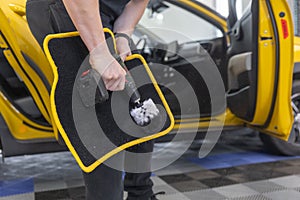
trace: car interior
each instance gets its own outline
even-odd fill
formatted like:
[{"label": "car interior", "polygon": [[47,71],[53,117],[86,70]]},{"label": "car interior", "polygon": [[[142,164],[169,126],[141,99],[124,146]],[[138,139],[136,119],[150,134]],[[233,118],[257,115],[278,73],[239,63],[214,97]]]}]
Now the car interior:
[{"label": "car interior", "polygon": [[45,119],[43,118],[41,113],[37,107],[31,95],[26,86],[22,80],[17,74],[11,66],[5,56],[3,50],[0,53],[0,63],[1,67],[0,74],[0,82],[1,92],[5,94],[5,97],[9,98],[9,101],[23,114],[30,119],[34,121],[41,122],[45,122]]},{"label": "car interior", "polygon": [[[188,91],[184,89],[187,86],[180,82],[178,76],[174,76],[174,71],[178,72],[178,74],[183,75],[192,87],[197,97],[199,105],[201,117],[212,116],[224,112],[225,107],[225,95],[229,108],[240,117],[249,121],[253,118],[255,110],[256,96],[257,56],[253,53],[257,51],[256,39],[258,36],[258,31],[253,22],[258,21],[257,2],[250,2],[247,8],[239,19],[237,16],[236,9],[237,0],[228,0],[230,12],[227,21],[229,31],[226,33],[218,34],[214,37],[210,39],[197,39],[183,42],[179,42],[180,39],[170,42],[166,42],[167,39],[154,29],[143,28],[145,25],[154,25],[150,20],[149,24],[143,24],[143,19],[134,34],[139,38],[137,44],[148,61],[159,83],[163,85],[173,86],[179,88],[183,88],[177,94],[173,94],[169,90],[162,86],[163,90],[175,116],[185,115],[189,118],[195,117],[196,111],[193,107],[186,104],[185,113],[180,113],[180,107],[176,99],[180,96],[185,96],[189,95]],[[212,99],[207,83],[203,79],[204,74],[200,74],[194,69],[208,67],[217,67],[221,76],[226,93],[221,93],[215,94]],[[151,18],[162,15],[161,17],[157,17],[157,21],[167,18],[168,12],[172,12],[176,11],[177,3],[172,1],[151,1],[148,7],[150,15],[143,16],[146,18]],[[216,29],[218,29],[218,24],[207,17],[189,10],[189,12],[204,20]],[[213,99],[215,99],[217,107],[213,112],[211,108]],[[207,57],[211,58],[214,63],[204,63]],[[156,68],[153,63],[160,63],[164,65]],[[227,37],[230,37],[230,44],[227,46]],[[185,7],[180,7],[182,13]],[[207,26],[203,23],[203,29]],[[210,74],[207,76],[214,76],[214,74]],[[205,50],[206,54],[200,50]],[[169,26],[165,23],[164,26]],[[191,17],[186,15],[185,17]]]},{"label": "car interior", "polygon": [[229,0],[230,14],[228,18],[229,35],[231,43],[227,51],[227,59],[228,77],[229,81],[228,84],[227,103],[231,110],[239,117],[248,121],[252,121],[255,111],[257,87],[258,53],[258,47],[257,43],[258,33],[258,29],[255,23],[258,21],[258,2],[252,1],[244,12],[240,19],[238,19],[234,11],[236,11],[236,0]]}]

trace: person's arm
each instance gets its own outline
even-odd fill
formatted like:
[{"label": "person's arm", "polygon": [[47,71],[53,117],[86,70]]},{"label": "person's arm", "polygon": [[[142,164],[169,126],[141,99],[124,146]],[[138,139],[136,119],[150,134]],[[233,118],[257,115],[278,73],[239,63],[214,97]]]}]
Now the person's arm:
[{"label": "person's arm", "polygon": [[102,23],[99,11],[99,0],[63,0],[64,5],[76,28],[79,32],[80,36],[90,52],[90,62],[93,68],[94,68],[100,73],[105,84],[107,89],[112,91],[119,90],[123,90],[125,82],[125,76],[126,72],[111,55],[107,46],[105,40]]},{"label": "person's arm", "polygon": [[[114,30],[112,30],[116,33],[124,33],[131,37],[135,27],[141,18],[149,1],[150,0],[131,0],[126,6],[124,10],[120,16],[117,19],[114,24]],[[129,48],[127,39],[122,37],[118,37],[116,40],[117,44],[117,49],[120,55],[123,60],[128,56],[132,54],[131,53],[130,48]]]}]

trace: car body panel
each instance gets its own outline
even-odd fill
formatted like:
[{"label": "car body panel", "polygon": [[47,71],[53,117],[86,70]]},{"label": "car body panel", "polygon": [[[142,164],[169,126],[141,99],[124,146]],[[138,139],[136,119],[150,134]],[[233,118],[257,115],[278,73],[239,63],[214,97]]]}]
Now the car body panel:
[{"label": "car body panel", "polygon": [[[51,126],[52,122],[52,117],[50,113],[50,109],[49,94],[50,86],[53,81],[53,75],[48,61],[39,45],[32,35],[27,23],[25,13],[25,6],[26,0],[13,0],[0,4],[0,11],[1,25],[0,30],[2,35],[0,39],[1,43],[1,48],[4,49],[4,55],[19,77],[23,80],[38,108],[48,124],[39,124],[27,118],[29,117],[21,117],[22,114],[15,108],[12,112],[1,112],[6,121],[12,121],[10,119],[17,115],[20,121],[25,120],[26,122],[23,129],[28,131],[11,131],[14,137],[19,140],[31,140],[49,138],[54,138],[55,126]],[[33,65],[38,66],[39,71],[36,70]],[[33,128],[37,129],[35,131],[31,130]],[[28,60],[33,62],[29,64]],[[5,104],[1,104],[1,106],[5,106]],[[14,107],[11,103],[10,107]],[[14,129],[10,127],[10,131]]]},{"label": "car body panel", "polygon": [[300,37],[297,37],[297,35],[294,39],[294,63],[300,63]]}]

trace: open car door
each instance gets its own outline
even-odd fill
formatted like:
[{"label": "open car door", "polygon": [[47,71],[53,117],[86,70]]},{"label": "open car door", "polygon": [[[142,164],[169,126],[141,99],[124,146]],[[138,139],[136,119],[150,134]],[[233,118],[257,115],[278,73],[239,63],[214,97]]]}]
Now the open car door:
[{"label": "open car door", "polygon": [[288,4],[286,0],[264,0],[252,1],[239,20],[237,18],[235,6],[237,0],[229,0],[230,10],[230,14],[228,20],[230,43],[227,53],[228,57],[228,91],[227,102],[231,112],[250,126],[284,140],[288,140],[293,130],[294,118],[291,103],[291,98],[293,74],[293,44],[294,36],[292,18]]}]

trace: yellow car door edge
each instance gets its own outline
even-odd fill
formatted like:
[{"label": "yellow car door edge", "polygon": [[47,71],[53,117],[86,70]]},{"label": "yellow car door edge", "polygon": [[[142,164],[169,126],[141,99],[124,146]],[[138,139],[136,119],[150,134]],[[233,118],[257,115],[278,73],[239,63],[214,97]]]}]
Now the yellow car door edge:
[{"label": "yellow car door edge", "polygon": [[1,41],[2,40],[7,47],[3,52],[7,60],[11,66],[17,66],[17,68],[13,68],[22,78],[26,83],[27,81],[28,86],[27,86],[39,109],[43,116],[47,121],[49,123],[51,123],[49,112],[50,112],[47,108],[45,100],[42,97],[42,95],[35,84],[31,76],[29,76],[27,71],[24,68],[21,63],[23,63],[16,54],[19,52],[15,52],[16,50],[12,48],[7,39],[2,33],[0,30]]},{"label": "yellow car door edge", "polygon": [[274,86],[273,94],[272,98],[270,111],[268,115],[267,119],[264,124],[260,127],[263,128],[263,129],[268,127],[270,123],[271,119],[273,115],[275,105],[276,101],[276,95],[278,90],[279,78],[279,71],[280,65],[279,61],[280,55],[280,49],[278,48],[279,42],[279,35],[278,30],[276,25],[275,16],[274,16],[270,1],[267,0],[266,2],[271,21],[273,25],[274,39],[275,39],[276,49],[275,51],[276,55],[275,69]]},{"label": "yellow car door edge", "polygon": [[11,104],[10,100],[1,92],[0,91],[0,95],[2,98],[3,104],[5,104],[5,107],[10,108],[11,108],[12,111],[16,113],[23,122],[24,123],[33,128],[38,129],[42,131],[51,132],[53,131],[53,128],[49,126],[44,126],[39,124],[35,122],[30,120],[21,113],[19,111],[15,106]]},{"label": "yellow car door edge", "polygon": [[9,8],[15,13],[22,17],[26,15],[26,11],[25,7],[15,4],[11,3],[12,4],[8,4]]},{"label": "yellow car door edge", "polygon": [[[13,50],[11,49],[7,49],[3,51],[3,52],[7,60],[11,66],[16,66],[16,68],[12,68],[19,74],[17,75],[24,75],[23,78],[24,81],[26,81],[24,77],[26,77],[26,78],[31,85],[32,86],[28,86],[29,90],[29,91],[33,91],[31,93],[32,97],[37,96],[38,98],[37,100],[35,97],[36,103],[38,106],[39,104],[38,108],[48,123],[50,122],[49,111],[48,111],[44,101],[42,98],[42,96],[39,91],[37,87],[32,79],[28,74],[21,64],[21,62],[17,58]],[[29,89],[33,88],[32,89],[32,90]]]},{"label": "yellow car door edge", "polygon": [[[287,2],[285,1],[278,2],[273,0],[265,0],[269,11],[270,16],[270,20],[274,29],[274,36],[276,48],[276,73],[274,83],[274,94],[272,98],[272,103],[270,112],[267,120],[263,126],[258,126],[254,128],[258,128],[263,129],[263,132],[270,133],[274,136],[287,141],[291,132],[293,125],[293,115],[291,105],[291,92],[293,77],[293,61],[294,57],[293,44],[294,37],[292,33],[293,33],[292,17],[289,11],[289,7]],[[289,36],[287,37],[284,36],[286,30],[283,29],[282,25],[282,19],[288,22],[288,28]],[[292,53],[285,53],[290,52]]]}]

